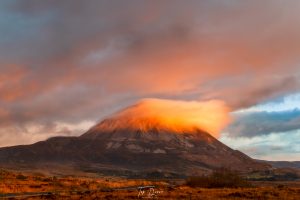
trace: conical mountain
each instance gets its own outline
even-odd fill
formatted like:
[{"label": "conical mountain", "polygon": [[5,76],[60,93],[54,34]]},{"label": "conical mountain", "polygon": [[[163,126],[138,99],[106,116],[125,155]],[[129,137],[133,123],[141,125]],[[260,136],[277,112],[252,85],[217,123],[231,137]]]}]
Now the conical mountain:
[{"label": "conical mountain", "polygon": [[222,143],[205,131],[195,126],[191,126],[187,123],[181,123],[180,118],[175,117],[171,118],[159,115],[137,115],[134,111],[144,105],[137,104],[122,111],[104,120],[79,137],[56,137],[30,145],[8,147],[0,149],[0,164],[3,166],[16,166],[37,167],[44,164],[65,165],[71,166],[77,169],[86,170],[107,174],[146,176],[145,174],[159,173],[165,176],[182,176],[200,174],[206,173],[214,169],[222,167],[230,168],[237,171],[249,172],[253,170],[264,170],[270,166],[258,162],[238,151],[232,149]]}]

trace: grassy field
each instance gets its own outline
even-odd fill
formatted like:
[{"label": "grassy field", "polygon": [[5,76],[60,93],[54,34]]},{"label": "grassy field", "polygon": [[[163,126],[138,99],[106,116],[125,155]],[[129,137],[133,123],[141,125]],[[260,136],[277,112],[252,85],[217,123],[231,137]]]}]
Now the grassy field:
[{"label": "grassy field", "polygon": [[254,182],[251,187],[239,188],[203,188],[187,186],[184,181],[176,180],[169,181],[129,180],[112,177],[99,177],[95,178],[87,177],[63,177],[47,176],[40,173],[31,174],[2,170],[0,172],[0,197],[4,198],[39,199],[196,199],[206,199],[210,200],[221,199],[285,199],[300,199],[300,182]]}]

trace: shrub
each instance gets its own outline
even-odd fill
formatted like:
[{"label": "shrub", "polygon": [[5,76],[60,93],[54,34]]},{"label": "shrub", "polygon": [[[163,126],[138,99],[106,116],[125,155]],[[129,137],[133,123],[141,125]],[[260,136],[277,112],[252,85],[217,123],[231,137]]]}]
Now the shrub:
[{"label": "shrub", "polygon": [[20,174],[16,176],[16,179],[21,180],[26,180],[27,178],[27,177],[21,174]]},{"label": "shrub", "polygon": [[191,177],[187,179],[186,184],[191,187],[215,188],[230,188],[247,187],[251,186],[249,182],[240,177],[236,172],[223,168],[215,171],[211,174],[209,176],[205,176]]}]

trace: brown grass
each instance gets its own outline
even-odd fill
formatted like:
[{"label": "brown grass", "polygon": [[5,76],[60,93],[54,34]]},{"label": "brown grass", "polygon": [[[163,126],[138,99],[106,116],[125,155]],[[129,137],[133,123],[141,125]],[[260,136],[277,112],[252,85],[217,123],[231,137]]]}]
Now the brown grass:
[{"label": "brown grass", "polygon": [[187,185],[191,187],[214,188],[234,188],[245,187],[249,187],[252,185],[248,181],[241,178],[238,174],[233,171],[232,171],[228,169],[222,168],[215,171],[211,174],[207,176],[189,177],[191,178],[187,179],[186,184]]},{"label": "brown grass", "polygon": [[[285,182],[281,184],[274,184],[271,182],[264,182],[260,185],[257,181],[253,187],[237,188],[210,188],[192,187],[182,184],[175,186],[169,185],[167,181],[129,180],[111,177],[96,178],[80,177],[60,177],[46,176],[42,174],[33,174],[31,175],[0,170],[0,193],[38,192],[47,191],[53,192],[52,196],[42,197],[30,197],[26,199],[39,199],[43,198],[56,199],[139,199],[149,199],[169,199],[205,199],[210,200],[221,199],[235,199],[239,200],[246,199],[277,199],[296,200],[300,199],[300,184],[296,182]],[[119,188],[131,186],[141,186],[144,185],[154,185],[156,188],[143,190],[143,193],[137,189],[128,188],[123,190],[114,190],[115,188]]]}]

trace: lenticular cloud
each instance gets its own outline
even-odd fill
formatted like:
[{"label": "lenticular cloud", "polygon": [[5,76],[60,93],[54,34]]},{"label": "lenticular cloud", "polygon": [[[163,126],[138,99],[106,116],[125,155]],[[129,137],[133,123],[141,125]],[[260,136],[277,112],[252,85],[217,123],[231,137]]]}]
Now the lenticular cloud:
[{"label": "lenticular cloud", "polygon": [[221,101],[216,100],[200,102],[196,101],[180,101],[160,99],[143,99],[135,104],[115,114],[110,118],[116,122],[112,127],[108,127],[113,129],[120,128],[133,128],[142,130],[146,132],[149,128],[161,128],[171,130],[177,132],[187,131],[196,128],[207,132],[211,134],[215,137],[219,137],[219,133],[230,121],[229,112],[229,108]]}]

